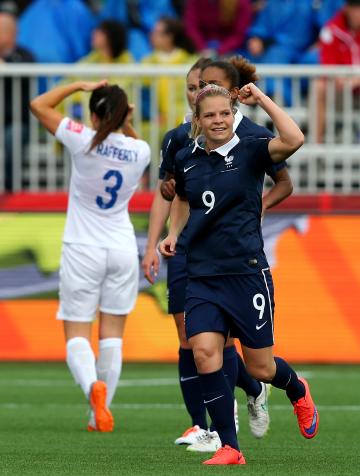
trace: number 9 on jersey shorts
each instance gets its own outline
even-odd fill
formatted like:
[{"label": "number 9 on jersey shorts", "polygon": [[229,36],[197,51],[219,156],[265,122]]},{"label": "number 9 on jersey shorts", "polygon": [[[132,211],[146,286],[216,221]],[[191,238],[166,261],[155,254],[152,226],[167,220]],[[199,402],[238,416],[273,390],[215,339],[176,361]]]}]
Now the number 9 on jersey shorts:
[{"label": "number 9 on jersey shorts", "polygon": [[56,319],[83,322],[90,322],[94,320],[98,306],[102,312],[118,315],[128,314],[134,307],[138,291],[139,266],[137,253],[116,249],[111,249],[79,244],[63,243],[60,271],[60,304]]},{"label": "number 9 on jersey shorts", "polygon": [[239,338],[241,343],[250,348],[262,348],[274,345],[273,328],[274,305],[272,276],[268,267],[254,274],[209,276],[210,277],[189,278],[186,292],[185,311],[185,326],[187,338],[203,332],[218,332],[223,334],[226,339],[228,335]]}]

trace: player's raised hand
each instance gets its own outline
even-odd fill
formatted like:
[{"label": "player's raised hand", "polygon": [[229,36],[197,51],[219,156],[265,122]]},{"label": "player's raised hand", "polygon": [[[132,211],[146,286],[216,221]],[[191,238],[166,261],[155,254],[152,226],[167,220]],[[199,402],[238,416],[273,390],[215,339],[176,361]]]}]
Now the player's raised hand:
[{"label": "player's raised hand", "polygon": [[142,263],[142,267],[144,274],[145,278],[152,284],[154,284],[154,282],[158,274],[159,270],[159,257],[156,250],[154,249],[150,249],[152,250],[147,250],[143,258]]},{"label": "player's raised hand", "polygon": [[160,242],[159,246],[159,250],[162,255],[166,257],[171,257],[175,255],[176,253],[176,246],[177,238],[174,236],[168,235],[164,240]]},{"label": "player's raised hand", "polygon": [[97,82],[89,81],[83,81],[81,85],[81,89],[84,91],[90,92],[102,87],[106,86],[108,85],[108,81],[107,79],[103,79],[103,80]]},{"label": "player's raised hand", "polygon": [[248,83],[248,84],[242,87],[239,92],[238,98],[241,103],[247,105],[253,105],[257,104],[258,100],[265,95],[264,94],[254,83]]}]

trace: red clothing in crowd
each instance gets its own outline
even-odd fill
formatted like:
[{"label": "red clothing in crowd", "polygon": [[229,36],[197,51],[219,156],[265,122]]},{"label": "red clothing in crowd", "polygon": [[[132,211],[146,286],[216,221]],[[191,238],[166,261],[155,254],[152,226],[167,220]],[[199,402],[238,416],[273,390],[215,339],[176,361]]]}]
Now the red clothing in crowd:
[{"label": "red clothing in crowd", "polygon": [[221,24],[220,4],[220,0],[187,0],[184,12],[184,21],[187,34],[193,41],[198,51],[204,50],[209,47],[208,42],[216,39],[219,43],[217,51],[220,55],[232,52],[242,47],[248,29],[250,25],[252,13],[251,4],[250,0],[239,0],[233,20],[230,24]]},{"label": "red clothing in crowd", "polygon": [[360,32],[352,33],[348,28],[344,12],[342,10],[334,16],[322,29],[320,35],[321,46],[320,47],[320,63],[330,65],[360,65]]}]

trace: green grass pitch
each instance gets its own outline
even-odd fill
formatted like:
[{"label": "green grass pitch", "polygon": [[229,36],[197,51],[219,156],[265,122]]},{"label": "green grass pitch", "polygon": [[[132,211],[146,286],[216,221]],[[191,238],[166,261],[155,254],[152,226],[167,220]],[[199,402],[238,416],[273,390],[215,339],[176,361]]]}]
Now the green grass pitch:
[{"label": "green grass pitch", "polygon": [[0,475],[122,475],[191,476],[207,474],[286,475],[360,475],[359,441],[360,437],[360,368],[355,366],[300,366],[296,368],[309,380],[320,414],[320,432],[314,440],[304,440],[300,434],[290,405],[282,391],[273,389],[270,398],[271,427],[268,435],[261,440],[255,440],[249,432],[244,394],[237,388],[240,420],[239,440],[247,462],[247,466],[221,467],[205,467],[200,464],[208,455],[188,453],[184,447],[176,447],[173,442],[189,425],[177,382],[177,366],[168,364],[125,364],[120,385],[113,406],[116,427],[112,434],[89,433],[85,430],[87,421],[87,406],[79,387],[74,385],[65,365],[61,363],[4,363],[0,364]]}]

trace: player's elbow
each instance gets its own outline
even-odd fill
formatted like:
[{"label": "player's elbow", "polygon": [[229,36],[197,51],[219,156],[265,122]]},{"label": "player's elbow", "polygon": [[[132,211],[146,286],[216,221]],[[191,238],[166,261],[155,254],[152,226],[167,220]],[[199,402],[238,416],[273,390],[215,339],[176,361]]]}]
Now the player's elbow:
[{"label": "player's elbow", "polygon": [[289,197],[293,192],[294,186],[293,188],[293,184],[290,180],[285,182],[284,191],[285,198]]},{"label": "player's elbow", "polygon": [[32,113],[36,116],[39,114],[41,108],[40,107],[39,102],[37,97],[30,102],[30,109]]},{"label": "player's elbow", "polygon": [[294,135],[289,145],[290,150],[291,148],[291,153],[293,153],[297,151],[304,143],[305,142],[305,138],[304,135],[300,129],[299,129],[297,133],[295,134]]}]

